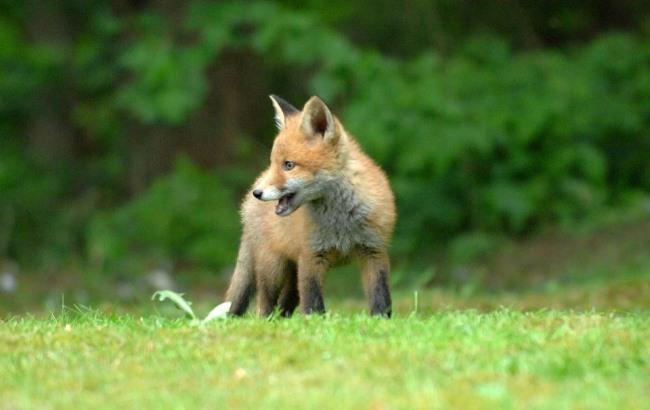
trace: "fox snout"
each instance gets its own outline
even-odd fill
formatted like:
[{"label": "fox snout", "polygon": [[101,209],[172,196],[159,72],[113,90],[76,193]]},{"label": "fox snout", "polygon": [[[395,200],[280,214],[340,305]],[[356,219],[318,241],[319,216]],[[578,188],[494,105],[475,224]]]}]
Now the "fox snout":
[{"label": "fox snout", "polygon": [[256,188],[252,191],[252,195],[257,199],[263,201],[271,201],[278,200],[282,195],[282,190],[275,187],[269,187],[264,189]]},{"label": "fox snout", "polygon": [[290,214],[298,208],[301,204],[296,202],[296,191],[288,191],[286,187],[281,189],[274,187],[270,187],[265,189],[256,188],[252,191],[252,195],[257,199],[263,201],[278,201],[275,212],[280,216],[286,216]]}]

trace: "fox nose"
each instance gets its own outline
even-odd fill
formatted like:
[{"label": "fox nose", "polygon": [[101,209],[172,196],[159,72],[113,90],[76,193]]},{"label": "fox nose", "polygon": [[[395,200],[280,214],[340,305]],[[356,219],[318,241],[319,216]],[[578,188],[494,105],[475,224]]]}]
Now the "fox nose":
[{"label": "fox nose", "polygon": [[261,199],[263,192],[263,191],[259,189],[254,189],[252,193],[255,198],[260,199]]}]

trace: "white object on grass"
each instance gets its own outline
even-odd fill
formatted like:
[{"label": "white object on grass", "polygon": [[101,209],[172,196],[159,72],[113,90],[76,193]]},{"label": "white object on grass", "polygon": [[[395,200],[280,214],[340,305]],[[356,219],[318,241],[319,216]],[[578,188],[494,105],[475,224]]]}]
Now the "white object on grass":
[{"label": "white object on grass", "polygon": [[207,316],[203,319],[201,323],[204,324],[215,319],[226,318],[231,308],[232,302],[227,301],[218,305],[209,312]]}]

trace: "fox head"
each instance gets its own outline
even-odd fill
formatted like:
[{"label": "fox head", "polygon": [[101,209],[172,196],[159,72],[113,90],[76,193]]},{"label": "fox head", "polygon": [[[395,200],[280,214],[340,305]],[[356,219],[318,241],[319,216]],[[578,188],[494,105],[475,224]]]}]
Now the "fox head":
[{"label": "fox head", "polygon": [[305,203],[319,199],[330,181],[336,178],[345,161],[344,146],[347,142],[343,128],[322,100],[315,96],[311,97],[300,111],[279,97],[272,95],[270,97],[274,107],[276,124],[279,131],[274,142],[270,159],[271,163],[269,169],[257,183],[252,193],[258,199],[264,201],[278,201],[275,211],[278,216],[288,216]]}]

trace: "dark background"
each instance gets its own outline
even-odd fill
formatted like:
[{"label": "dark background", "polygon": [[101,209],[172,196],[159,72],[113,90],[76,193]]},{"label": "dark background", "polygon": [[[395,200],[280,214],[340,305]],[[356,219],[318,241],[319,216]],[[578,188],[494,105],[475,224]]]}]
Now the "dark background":
[{"label": "dark background", "polygon": [[131,300],[147,288],[171,287],[219,293],[233,267],[239,239],[238,203],[251,182],[267,165],[274,130],[269,93],[277,94],[300,107],[310,95],[319,94],[391,177],[400,215],[392,251],[395,284],[473,286],[488,289],[518,289],[581,278],[599,278],[630,271],[648,273],[647,252],[650,245],[650,4],[645,1],[458,1],[454,0],[358,1],[137,1],[63,0],[59,1],[0,1],[0,282],[2,307],[11,310],[51,303],[63,293],[82,304],[94,300]]}]

